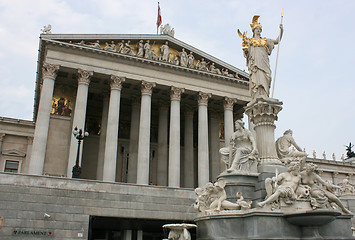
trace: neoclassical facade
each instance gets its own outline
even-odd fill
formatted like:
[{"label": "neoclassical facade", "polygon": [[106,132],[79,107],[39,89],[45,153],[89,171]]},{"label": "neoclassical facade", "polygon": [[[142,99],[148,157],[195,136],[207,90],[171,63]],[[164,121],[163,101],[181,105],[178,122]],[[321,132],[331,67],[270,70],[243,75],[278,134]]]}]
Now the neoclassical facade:
[{"label": "neoclassical facade", "polygon": [[[0,236],[22,235],[21,230],[51,231],[59,239],[77,239],[82,232],[85,239],[158,239],[160,226],[165,223],[181,221],[193,222],[194,214],[191,210],[195,195],[192,189],[212,181],[225,169],[220,160],[219,149],[225,145],[224,139],[230,139],[233,132],[234,121],[243,117],[244,108],[250,100],[248,74],[169,35],[41,34],[34,104],[34,122],[0,117],[0,198],[5,219],[14,220],[13,224],[9,220],[0,231]],[[336,184],[347,178],[352,182],[354,167],[349,163],[316,159],[307,159],[317,163],[322,176]],[[89,133],[78,149],[78,141],[72,132],[75,127]],[[78,158],[81,169],[81,179],[72,179],[72,170]],[[110,226],[117,226],[117,238],[109,237],[105,223]],[[30,200],[18,200],[19,196]],[[107,238],[99,238],[101,232]],[[15,216],[13,211],[22,213]],[[36,210],[30,211],[20,206]]]}]

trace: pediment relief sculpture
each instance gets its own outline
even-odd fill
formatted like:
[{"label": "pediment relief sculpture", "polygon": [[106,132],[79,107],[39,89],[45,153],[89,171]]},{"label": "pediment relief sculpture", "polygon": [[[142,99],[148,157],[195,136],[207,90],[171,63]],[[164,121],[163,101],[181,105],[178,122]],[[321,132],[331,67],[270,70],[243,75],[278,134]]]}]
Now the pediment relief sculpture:
[{"label": "pediment relief sculpture", "polygon": [[117,53],[158,61],[164,62],[187,68],[203,71],[227,77],[240,79],[242,77],[236,73],[231,72],[228,69],[222,68],[213,62],[207,61],[203,57],[198,58],[194,53],[183,48],[180,50],[175,49],[170,46],[168,41],[161,43],[156,43],[155,41],[145,40],[120,40],[102,41],[98,40],[90,42],[86,42],[82,40],[78,42],[69,41],[69,43]]}]

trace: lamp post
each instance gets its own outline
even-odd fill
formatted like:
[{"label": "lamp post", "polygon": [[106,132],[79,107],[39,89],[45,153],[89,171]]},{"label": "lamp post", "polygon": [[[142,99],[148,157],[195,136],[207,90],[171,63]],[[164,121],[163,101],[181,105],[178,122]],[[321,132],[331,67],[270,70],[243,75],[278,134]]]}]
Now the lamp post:
[{"label": "lamp post", "polygon": [[82,129],[80,129],[78,130],[77,126],[76,126],[73,131],[73,134],[78,141],[78,146],[77,153],[76,162],[73,168],[72,173],[72,178],[80,178],[81,174],[81,168],[79,165],[80,148],[81,142],[85,137],[89,136],[89,134],[88,132],[84,132],[84,136]]}]

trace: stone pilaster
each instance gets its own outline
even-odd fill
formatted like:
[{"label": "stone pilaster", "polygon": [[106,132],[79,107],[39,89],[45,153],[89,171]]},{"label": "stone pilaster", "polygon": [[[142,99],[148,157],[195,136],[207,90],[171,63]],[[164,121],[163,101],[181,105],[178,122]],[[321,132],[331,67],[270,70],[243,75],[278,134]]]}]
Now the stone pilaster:
[{"label": "stone pilaster", "polygon": [[237,100],[233,98],[225,97],[224,100],[224,132],[225,146],[228,147],[230,142],[231,137],[234,131],[233,110],[234,105],[237,101]]},{"label": "stone pilaster", "polygon": [[[87,103],[88,91],[90,80],[93,74],[93,71],[86,71],[78,68],[78,85],[75,104],[74,112],[73,123],[72,127],[78,127],[78,129],[83,129],[85,132],[85,125],[86,113]],[[78,141],[72,133],[71,138],[67,169],[67,177],[72,177],[72,169],[75,164],[78,147]],[[79,157],[79,165],[81,165],[82,153]],[[83,144],[81,144],[80,154],[82,152]]]},{"label": "stone pilaster", "polygon": [[116,177],[117,150],[118,142],[119,117],[120,103],[122,84],[125,80],[125,78],[111,75],[110,82],[110,86],[111,88],[109,106],[107,124],[107,130],[106,137],[104,162],[103,173],[103,180],[108,181],[114,182]]},{"label": "stone pilaster", "polygon": [[157,165],[157,184],[161,186],[167,186],[168,182],[168,124],[169,106],[168,102],[162,101],[160,102],[159,111],[159,117],[158,136]]},{"label": "stone pilaster", "polygon": [[259,153],[259,157],[262,165],[280,165],[282,164],[278,158],[276,151],[274,131],[276,127],[274,123],[277,119],[277,115],[282,109],[282,103],[276,99],[271,99],[257,98],[248,104],[245,109],[246,114],[247,114],[252,122],[256,126],[254,127],[256,134],[256,140]]},{"label": "stone pilaster", "polygon": [[45,156],[48,133],[50,118],[50,114],[52,102],[54,87],[55,80],[57,73],[59,69],[59,65],[55,65],[44,63],[42,70],[43,81],[37,116],[36,125],[34,136],[34,141],[32,147],[32,154],[29,166],[28,172],[31,174],[42,175],[43,171]]},{"label": "stone pilaster", "polygon": [[142,80],[141,94],[142,92],[141,103],[140,123],[139,130],[138,153],[137,181],[137,184],[149,185],[149,176],[150,146],[150,142],[151,108],[151,97],[153,88],[157,84],[149,82],[143,81]]},{"label": "stone pilaster", "polygon": [[184,91],[184,88],[171,87],[171,92],[170,97],[171,97],[170,120],[170,124],[169,147],[169,180],[168,182],[170,187],[180,187],[180,103],[181,95]]},{"label": "stone pilaster", "polygon": [[208,138],[209,134],[208,133],[208,110],[207,106],[208,104],[208,100],[212,95],[208,93],[199,92],[198,97],[198,186],[201,187],[205,185],[205,184],[209,182],[209,149]]}]

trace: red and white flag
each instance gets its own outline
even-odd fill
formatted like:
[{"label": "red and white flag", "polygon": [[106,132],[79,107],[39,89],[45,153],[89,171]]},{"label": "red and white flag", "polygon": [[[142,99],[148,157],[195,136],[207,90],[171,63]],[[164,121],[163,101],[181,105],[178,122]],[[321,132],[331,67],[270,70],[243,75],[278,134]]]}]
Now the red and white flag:
[{"label": "red and white flag", "polygon": [[162,20],[160,8],[159,1],[158,4],[158,13],[156,25],[157,25],[157,30],[162,23]]}]

